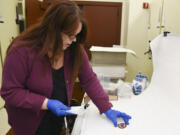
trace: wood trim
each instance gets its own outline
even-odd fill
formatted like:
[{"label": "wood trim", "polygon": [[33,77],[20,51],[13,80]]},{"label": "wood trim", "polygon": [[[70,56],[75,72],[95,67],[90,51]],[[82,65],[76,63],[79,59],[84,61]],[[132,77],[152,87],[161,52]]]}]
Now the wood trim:
[{"label": "wood trim", "polygon": [[124,3],[120,2],[108,2],[94,1],[73,1],[76,3],[81,6],[82,5],[95,6],[102,6],[100,5],[105,6],[111,6],[118,7],[122,7],[122,4]]},{"label": "wood trim", "polygon": [[[82,5],[91,6],[107,6],[120,7],[122,10],[122,7],[123,3],[121,2],[108,2],[94,1],[73,1],[79,5],[77,6],[84,6]],[[45,1],[41,2],[38,1],[40,5],[40,8],[45,11],[47,8],[53,1],[49,0],[43,0]]]}]

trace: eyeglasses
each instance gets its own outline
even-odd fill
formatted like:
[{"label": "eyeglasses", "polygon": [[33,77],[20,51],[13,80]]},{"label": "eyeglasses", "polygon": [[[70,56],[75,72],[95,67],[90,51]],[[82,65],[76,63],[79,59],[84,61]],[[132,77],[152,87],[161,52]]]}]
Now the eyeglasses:
[{"label": "eyeglasses", "polygon": [[71,35],[73,36],[68,36],[70,40],[73,40],[77,38],[76,36],[78,35]]},{"label": "eyeglasses", "polygon": [[79,34],[75,35],[68,35],[63,32],[61,33],[67,37],[72,41],[76,40],[76,39],[78,35]]}]

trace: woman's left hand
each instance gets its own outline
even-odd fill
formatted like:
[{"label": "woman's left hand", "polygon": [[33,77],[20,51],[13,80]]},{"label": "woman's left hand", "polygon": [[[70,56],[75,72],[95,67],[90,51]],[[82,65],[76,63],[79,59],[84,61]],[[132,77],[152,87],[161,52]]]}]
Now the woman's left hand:
[{"label": "woman's left hand", "polygon": [[111,120],[116,128],[117,126],[117,118],[120,118],[121,117],[124,121],[126,125],[129,125],[129,121],[131,118],[132,117],[128,115],[119,111],[111,109],[107,110],[106,112],[104,112],[107,118]]}]

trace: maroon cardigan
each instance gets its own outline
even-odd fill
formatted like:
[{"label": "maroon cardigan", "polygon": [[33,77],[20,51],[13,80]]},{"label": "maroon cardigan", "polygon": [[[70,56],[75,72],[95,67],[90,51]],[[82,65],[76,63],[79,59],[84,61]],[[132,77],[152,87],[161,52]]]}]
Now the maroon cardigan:
[{"label": "maroon cardigan", "polygon": [[[29,50],[29,47],[25,46],[17,49],[9,54],[6,58],[3,69],[2,80],[1,96],[4,98],[6,105],[5,105],[7,110],[9,123],[12,127],[14,131],[15,135],[34,135],[46,111],[40,109],[45,98],[50,98],[53,89],[51,65],[49,64],[47,56],[41,59],[37,57],[38,51],[32,50],[29,56],[27,58],[27,54]],[[86,52],[83,49],[83,59],[81,69],[78,77],[83,88],[98,108],[101,114],[108,109],[112,107],[112,105],[109,101],[108,95],[104,91],[98,80],[96,75],[93,71],[88,59]],[[66,84],[68,103],[69,104],[72,97],[72,93],[73,87],[75,82],[70,83],[70,65],[69,52],[68,48],[65,52],[64,63],[64,77]]]}]

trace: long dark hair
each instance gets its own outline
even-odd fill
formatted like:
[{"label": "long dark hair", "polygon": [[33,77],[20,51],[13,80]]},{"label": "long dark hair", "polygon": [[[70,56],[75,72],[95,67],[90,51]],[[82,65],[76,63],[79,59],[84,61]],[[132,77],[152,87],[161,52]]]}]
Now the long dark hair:
[{"label": "long dark hair", "polygon": [[[51,47],[52,52],[52,56],[50,59],[51,63],[55,62],[55,58],[58,54],[60,50],[62,50],[63,43],[62,38],[60,35],[61,32],[67,33],[65,34],[69,35],[73,35],[78,26],[79,22],[82,23],[82,28],[81,32],[77,35],[77,41],[72,43],[72,44],[69,49],[70,49],[70,53],[71,67],[70,66],[71,74],[71,81],[75,79],[77,76],[81,65],[82,57],[82,47],[84,43],[86,38],[87,30],[86,24],[82,14],[82,12],[79,8],[74,2],[67,0],[53,0],[53,1],[40,20],[35,24],[27,29],[14,39],[7,49],[7,55],[13,50],[19,47],[24,46],[29,46],[33,48],[34,49],[38,49],[39,51],[39,57],[44,57],[48,52]],[[11,47],[14,42],[16,42],[17,41],[25,41],[23,42],[19,42],[17,46],[15,47]]]}]

